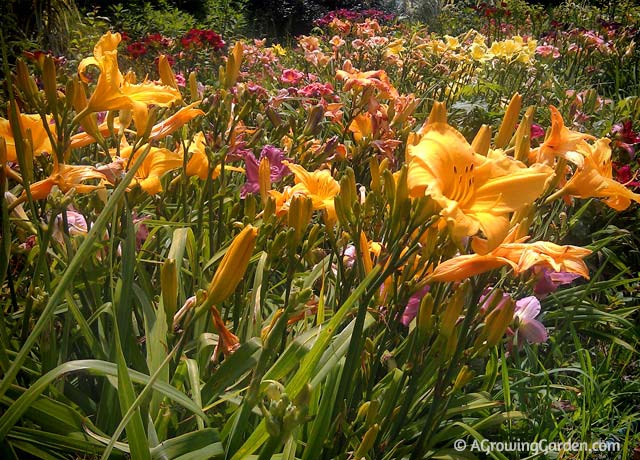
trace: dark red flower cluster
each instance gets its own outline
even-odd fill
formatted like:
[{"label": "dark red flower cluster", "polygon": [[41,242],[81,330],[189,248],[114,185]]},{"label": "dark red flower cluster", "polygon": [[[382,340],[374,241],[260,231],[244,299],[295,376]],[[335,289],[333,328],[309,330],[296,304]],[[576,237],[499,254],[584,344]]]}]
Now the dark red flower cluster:
[{"label": "dark red flower cluster", "polygon": [[144,41],[147,45],[155,47],[169,47],[172,43],[171,39],[165,37],[159,33],[154,33],[152,34],[148,34]]},{"label": "dark red flower cluster", "polygon": [[323,27],[328,25],[335,19],[346,20],[354,22],[361,22],[368,18],[377,20],[380,22],[386,21],[387,22],[395,20],[395,15],[381,10],[373,9],[368,9],[360,11],[345,9],[339,9],[330,12],[315,21],[316,26]]},{"label": "dark red flower cluster", "polygon": [[511,16],[512,12],[508,9],[508,5],[504,2],[501,2],[499,6],[490,5],[485,2],[479,4],[472,7],[474,10],[485,17],[507,17]]},{"label": "dark red flower cluster", "polygon": [[209,46],[216,50],[220,50],[224,47],[225,43],[220,35],[213,30],[191,29],[179,40],[184,48],[199,48]]},{"label": "dark red flower cluster", "polygon": [[136,59],[141,56],[145,55],[148,51],[146,46],[145,43],[144,43],[140,41],[136,41],[129,44],[126,49],[132,58]]},{"label": "dark red flower cluster", "polygon": [[23,52],[24,57],[32,61],[42,67],[45,57],[49,56],[53,58],[54,63],[56,67],[60,67],[65,65],[67,63],[67,59],[63,56],[56,56],[50,51],[37,50],[32,52],[26,51]]},{"label": "dark red flower cluster", "polygon": [[638,178],[640,174],[640,159],[636,161],[636,153],[635,148],[640,142],[640,135],[633,130],[633,124],[631,120],[628,120],[614,125],[611,131],[612,145],[614,157],[618,159],[618,161],[613,162],[613,170],[615,179],[620,182],[631,188],[640,187],[640,182]]}]

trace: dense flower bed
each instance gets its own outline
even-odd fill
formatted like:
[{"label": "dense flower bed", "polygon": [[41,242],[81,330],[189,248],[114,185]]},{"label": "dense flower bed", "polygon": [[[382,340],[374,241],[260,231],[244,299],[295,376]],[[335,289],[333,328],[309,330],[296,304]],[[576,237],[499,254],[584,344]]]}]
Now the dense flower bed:
[{"label": "dense flower bed", "polygon": [[[549,348],[562,357],[562,339],[581,343],[576,328],[602,298],[618,298],[622,310],[637,285],[637,267],[628,271],[606,251],[616,235],[579,235],[580,221],[594,208],[604,224],[638,208],[637,98],[620,99],[583,83],[619,73],[634,53],[636,29],[603,22],[601,31],[565,27],[539,37],[503,28],[499,38],[472,29],[458,36],[437,35],[379,12],[340,10],[318,20],[319,30],[287,47],[261,40],[229,41],[210,30],[193,29],[181,38],[150,34],[135,41],[117,32],[106,32],[80,62],[65,62],[44,54],[29,54],[30,62],[19,61],[12,75],[6,117],[0,120],[0,183],[3,188],[3,378],[0,390],[11,402],[0,419],[0,432],[17,452],[33,452],[19,435],[35,429],[51,435],[47,449],[108,455],[128,451],[133,458],[242,458],[255,453],[262,459],[281,452],[289,458],[422,458],[452,455],[453,440],[550,435],[558,419],[536,418],[536,403],[551,409],[553,390],[577,399],[561,371],[546,372],[543,354]],[[619,315],[603,310],[600,326],[623,329],[635,308]],[[479,5],[487,18],[508,17],[503,9]],[[525,386],[533,379],[548,392],[525,393]],[[48,403],[69,414],[63,427]],[[615,344],[634,347],[623,332]]]}]

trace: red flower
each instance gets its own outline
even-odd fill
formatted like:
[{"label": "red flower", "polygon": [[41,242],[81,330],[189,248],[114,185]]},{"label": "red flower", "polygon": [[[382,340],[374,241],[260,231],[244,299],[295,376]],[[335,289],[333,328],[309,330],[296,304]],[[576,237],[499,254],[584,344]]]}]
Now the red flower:
[{"label": "red flower", "polygon": [[140,42],[134,42],[127,46],[127,50],[130,55],[135,59],[147,53],[147,49],[144,43]]}]

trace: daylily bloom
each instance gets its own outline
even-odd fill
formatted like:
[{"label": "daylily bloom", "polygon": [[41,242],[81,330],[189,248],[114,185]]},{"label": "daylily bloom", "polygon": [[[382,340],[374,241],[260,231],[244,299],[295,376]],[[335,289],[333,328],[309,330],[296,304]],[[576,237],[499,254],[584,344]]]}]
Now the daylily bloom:
[{"label": "daylily bloom", "polygon": [[622,184],[613,179],[612,174],[610,139],[603,138],[598,140],[593,147],[589,146],[589,152],[585,157],[583,166],[578,169],[561,190],[557,194],[567,194],[575,197],[584,198],[596,197],[601,198],[610,207],[617,210],[623,210],[629,207],[632,199],[640,204],[640,194],[634,193]]},{"label": "daylily bloom", "polygon": [[529,296],[516,301],[514,316],[518,321],[518,335],[520,335],[530,343],[545,343],[548,339],[547,330],[541,322],[535,319],[540,314],[541,308],[540,301],[534,296]]},{"label": "daylily bloom", "polygon": [[[53,148],[48,135],[44,127],[42,118],[37,114],[25,114],[19,113],[20,129],[24,139],[26,136],[26,129],[30,130],[33,143],[33,154],[36,156],[46,153],[53,153]],[[12,128],[9,120],[0,117],[0,136],[5,138],[7,150],[7,161],[12,162],[17,162],[16,146]],[[55,133],[55,125],[51,124],[49,126],[52,133]]]},{"label": "daylily bloom", "polygon": [[[183,160],[182,156],[165,148],[151,147],[147,144],[139,148],[128,162],[131,166],[135,161],[137,156],[150,147],[150,151],[136,172],[134,179],[144,191],[151,195],[159,193],[162,189],[162,185],[160,179],[164,174],[171,170],[177,169],[183,165]],[[120,153],[122,158],[129,159],[132,153],[132,147],[129,146],[122,149]]]},{"label": "daylily bloom", "polygon": [[[54,186],[57,186],[64,194],[73,188],[79,193],[88,193],[94,190],[104,187],[105,176],[95,168],[91,166],[81,165],[69,165],[56,163],[50,176],[44,180],[34,183],[30,187],[31,197],[36,200],[46,199]],[[92,185],[82,184],[85,180],[98,179],[99,185]]]},{"label": "daylily bloom", "polygon": [[283,162],[287,160],[283,151],[272,145],[267,145],[263,147],[258,160],[250,151],[245,157],[247,181],[243,186],[241,192],[241,197],[245,198],[247,194],[256,193],[260,190],[259,183],[259,164],[265,157],[268,161],[270,172],[270,183],[279,182],[285,175],[290,173],[288,166]]},{"label": "daylily bloom", "polygon": [[326,210],[330,222],[334,222],[337,218],[334,203],[334,197],[340,192],[340,185],[331,175],[329,171],[324,170],[309,172],[299,165],[284,161],[284,165],[288,166],[295,176],[295,184],[291,190],[291,194],[301,193],[312,198],[313,208],[317,210]]},{"label": "daylily bloom", "polygon": [[108,32],[103,35],[94,48],[94,56],[82,60],[79,65],[78,72],[81,78],[86,82],[85,69],[92,64],[100,68],[100,74],[94,91],[88,103],[86,110],[90,112],[95,112],[107,110],[132,110],[135,124],[138,132],[144,132],[147,123],[148,113],[148,106],[152,104],[161,107],[168,107],[182,98],[178,90],[169,86],[159,85],[152,83],[133,84],[123,76],[118,67],[117,56],[117,47],[121,40],[121,34]]},{"label": "daylily bloom", "polygon": [[494,159],[476,154],[463,136],[445,122],[439,120],[443,117],[434,115],[429,119],[438,120],[424,125],[420,131],[409,139],[406,155],[409,167],[407,179],[411,198],[430,195],[441,207],[441,215],[449,224],[454,238],[459,239],[482,231],[489,240],[489,249],[495,248],[507,235],[509,228],[509,214],[531,204],[543,192],[546,183],[553,173],[550,168],[543,165],[534,165],[529,167],[504,155]]},{"label": "daylily bloom", "polygon": [[[88,226],[85,217],[76,211],[71,210],[66,212],[69,236],[86,235],[88,231]],[[64,246],[64,237],[63,220],[62,216],[58,215],[55,220],[54,224],[55,226],[53,230],[52,236],[60,245]]]},{"label": "daylily bloom", "polygon": [[338,70],[335,77],[339,80],[345,81],[344,90],[348,91],[352,88],[361,89],[369,87],[376,88],[380,93],[380,97],[394,99],[398,97],[399,93],[390,83],[387,73],[383,70],[360,72],[353,68],[348,60],[343,70]]},{"label": "daylily bloom", "polygon": [[476,254],[461,255],[440,263],[429,276],[429,280],[448,282],[458,281],[507,265],[513,269],[515,274],[519,274],[535,266],[559,272],[573,273],[588,279],[589,275],[588,268],[582,259],[591,254],[592,250],[569,245],[561,246],[550,242],[540,241],[532,243],[523,243],[528,237],[513,241],[514,230],[506,241],[491,251],[487,251],[488,244],[486,240],[475,238],[472,242],[472,246]]},{"label": "daylily bloom", "polygon": [[[197,176],[202,180],[206,180],[209,173],[209,160],[205,150],[206,146],[204,133],[201,131],[195,134],[188,148],[188,152],[190,156],[186,166],[186,171],[187,176]],[[218,165],[211,171],[211,178],[215,179],[220,175],[221,167],[222,166]],[[245,172],[242,168],[227,165],[225,169],[241,172]],[[178,154],[182,158],[181,148],[178,152]]]},{"label": "daylily bloom", "polygon": [[565,126],[561,113],[553,106],[550,106],[552,126],[548,136],[537,152],[537,161],[549,164],[554,164],[556,157],[562,157],[580,166],[583,164],[583,155],[589,151],[589,146],[586,141],[596,139],[592,135],[570,130]]},{"label": "daylily bloom", "polygon": [[151,140],[159,140],[171,134],[196,117],[204,114],[203,110],[195,108],[200,104],[200,100],[183,107],[175,113],[161,122],[154,125],[149,136]]}]

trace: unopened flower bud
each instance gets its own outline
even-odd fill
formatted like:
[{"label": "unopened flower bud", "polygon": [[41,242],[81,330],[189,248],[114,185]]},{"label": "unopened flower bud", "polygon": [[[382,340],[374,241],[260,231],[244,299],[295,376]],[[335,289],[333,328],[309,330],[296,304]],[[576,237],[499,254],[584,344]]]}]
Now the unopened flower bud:
[{"label": "unopened flower bud", "polygon": [[495,147],[499,148],[503,148],[507,146],[514,132],[517,122],[522,103],[522,98],[519,93],[515,93],[510,102],[504,115],[502,123],[494,141]]},{"label": "unopened flower bud", "polygon": [[485,124],[483,124],[480,128],[475,137],[471,145],[475,153],[486,156],[489,150],[491,142],[491,127]]},{"label": "unopened flower bud", "polygon": [[258,233],[258,229],[249,224],[235,237],[224,256],[208,288],[208,296],[213,304],[219,304],[231,295],[245,274],[249,261],[254,249]]}]

